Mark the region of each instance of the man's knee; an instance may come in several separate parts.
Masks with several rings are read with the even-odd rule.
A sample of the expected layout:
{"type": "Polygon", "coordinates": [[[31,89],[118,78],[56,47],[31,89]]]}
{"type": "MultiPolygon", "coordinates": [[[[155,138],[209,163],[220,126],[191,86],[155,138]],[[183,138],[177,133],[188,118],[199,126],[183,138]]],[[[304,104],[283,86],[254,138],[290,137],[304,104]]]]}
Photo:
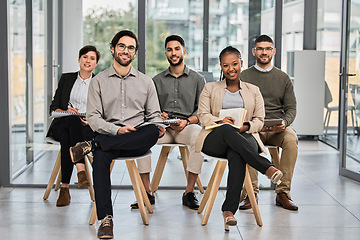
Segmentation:
{"type": "Polygon", "coordinates": [[[289,130],[284,132],[283,142],[283,146],[297,146],[298,144],[298,139],[296,134],[293,130],[289,130]]]}
{"type": "Polygon", "coordinates": [[[97,168],[103,168],[109,166],[110,168],[110,164],[112,160],[109,156],[107,152],[102,151],[101,149],[98,149],[93,152],[93,157],[94,155],[92,166],[94,170],[97,168]]]}

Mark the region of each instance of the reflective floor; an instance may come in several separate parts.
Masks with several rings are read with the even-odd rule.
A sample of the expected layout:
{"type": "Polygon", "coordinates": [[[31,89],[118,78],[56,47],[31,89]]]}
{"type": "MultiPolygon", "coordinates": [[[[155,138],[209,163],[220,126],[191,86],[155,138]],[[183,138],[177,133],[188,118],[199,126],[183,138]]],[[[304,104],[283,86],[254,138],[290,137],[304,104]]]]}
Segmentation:
{"type": "MultiPolygon", "coordinates": [[[[114,189],[112,194],[114,206],[114,239],[244,239],[248,240],[259,239],[336,239],[359,240],[360,232],[360,183],[348,179],[338,175],[338,152],[323,143],[317,141],[301,140],[299,144],[299,155],[294,175],[291,194],[293,199],[299,207],[299,212],[290,212],[275,205],[275,193],[271,190],[262,190],[259,195],[259,207],[264,227],[257,227],[252,210],[238,211],[235,216],[238,221],[238,225],[230,228],[230,232],[225,233],[220,209],[226,191],[219,191],[207,225],[201,226],[202,215],[181,205],[181,196],[184,190],[177,190],[159,189],[156,193],[156,203],[154,207],[154,213],[148,215],[150,223],[147,227],[143,224],[138,210],[130,210],[129,205],[135,198],[133,191],[129,189],[114,189]]],[[[45,188],[19,188],[0,188],[0,229],[1,239],[97,239],[96,234],[98,223],[92,226],[88,225],[93,203],[90,200],[88,190],[70,189],[71,202],[69,206],[61,208],[55,207],[58,192],[52,191],[48,200],[42,200],[45,188]]],[[[185,186],[185,179],[181,163],[177,158],[178,153],[175,151],[171,153],[160,186],[185,186]]],[[[29,182],[45,182],[49,177],[53,163],[52,156],[48,159],[37,163],[32,170],[17,180],[24,183],[29,182]]],[[[128,185],[130,181],[124,163],[117,162],[111,179],[115,185],[128,185]]],[[[204,162],[203,173],[200,178],[206,186],[214,166],[214,160],[204,162]]],[[[153,150],[155,162],[160,149],[156,147],[153,150]]],[[[264,185],[268,184],[267,179],[261,179],[264,185]]],[[[202,194],[197,192],[198,199],[202,199],[202,194]]],[[[224,175],[222,186],[227,182],[224,175]]]]}

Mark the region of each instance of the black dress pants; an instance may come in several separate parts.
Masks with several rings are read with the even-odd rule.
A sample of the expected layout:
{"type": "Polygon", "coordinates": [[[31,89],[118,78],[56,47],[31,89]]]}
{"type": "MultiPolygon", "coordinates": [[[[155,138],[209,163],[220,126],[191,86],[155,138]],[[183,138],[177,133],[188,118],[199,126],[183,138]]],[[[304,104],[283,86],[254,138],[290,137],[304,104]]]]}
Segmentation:
{"type": "Polygon", "coordinates": [[[227,182],[227,191],[225,200],[222,206],[222,211],[231,211],[234,215],[237,210],[239,205],[240,196],[245,176],[246,163],[247,164],[264,174],[269,167],[273,165],[265,158],[259,155],[259,147],[255,139],[251,134],[243,133],[239,133],[238,130],[226,124],[215,129],[206,136],[203,146],[202,151],[209,156],[219,157],[228,159],[228,168],[229,170],[227,182]]]}
{"type": "Polygon", "coordinates": [[[93,168],[93,176],[97,215],[99,220],[103,219],[106,215],[113,215],[111,195],[110,163],[117,157],[127,157],[143,155],[157,142],[159,135],[159,129],[154,125],[147,125],[137,130],[137,131],[113,136],[96,133],[95,134],[94,142],[99,146],[93,151],[94,158],[92,166],[93,168]]]}
{"type": "MultiPolygon", "coordinates": [[[[74,165],[70,157],[69,148],[73,146],[78,142],[90,140],[93,138],[93,132],[89,126],[83,126],[81,121],[78,116],[68,116],[56,119],[55,120],[51,127],[51,132],[55,140],[59,141],[61,146],[61,163],[62,183],[70,183],[70,181],[74,165]]],[[[78,163],[85,163],[83,158],[78,163]]]]}

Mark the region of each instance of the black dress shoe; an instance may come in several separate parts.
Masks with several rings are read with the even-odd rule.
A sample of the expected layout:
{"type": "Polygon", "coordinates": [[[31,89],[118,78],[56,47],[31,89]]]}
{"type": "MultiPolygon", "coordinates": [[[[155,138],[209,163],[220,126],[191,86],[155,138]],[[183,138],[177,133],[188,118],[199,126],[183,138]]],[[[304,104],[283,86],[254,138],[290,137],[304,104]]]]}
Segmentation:
{"type": "MultiPolygon", "coordinates": [[[[155,196],[150,194],[147,192],[146,192],[151,205],[155,204],[155,196]]],[[[137,201],[136,201],[129,206],[133,209],[138,209],[139,207],[137,201]]]]}
{"type": "MultiPolygon", "coordinates": [[[[240,204],[239,207],[240,210],[245,210],[253,208],[251,206],[250,200],[247,194],[245,198],[240,204]]],[[[255,193],[255,197],[257,202],[258,202],[258,198],[257,193],[255,193]]]]}
{"type": "Polygon", "coordinates": [[[182,199],[183,205],[189,207],[191,209],[197,210],[199,207],[199,203],[194,193],[195,192],[190,192],[185,195],[185,193],[183,194],[182,199]]]}

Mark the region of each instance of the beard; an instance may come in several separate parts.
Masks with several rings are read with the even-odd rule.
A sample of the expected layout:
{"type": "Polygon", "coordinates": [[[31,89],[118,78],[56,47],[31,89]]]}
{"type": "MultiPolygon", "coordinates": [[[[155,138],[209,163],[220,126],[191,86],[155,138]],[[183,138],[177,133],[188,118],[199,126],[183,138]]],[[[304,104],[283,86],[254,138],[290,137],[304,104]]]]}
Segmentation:
{"type": "Polygon", "coordinates": [[[118,53],[115,53],[114,56],[114,58],[116,61],[117,62],[122,66],[126,67],[133,61],[133,57],[132,59],[130,55],[130,59],[126,61],[122,60],[119,56],[118,53]]]}
{"type": "Polygon", "coordinates": [[[168,61],[170,65],[175,66],[176,66],[180,65],[183,61],[183,57],[180,57],[177,63],[174,63],[170,60],[172,59],[167,58],[168,61]]]}
{"type": "Polygon", "coordinates": [[[258,63],[266,65],[267,64],[270,62],[271,62],[272,58],[272,56],[266,55],[265,56],[269,57],[265,59],[263,59],[260,57],[264,55],[259,55],[261,56],[257,56],[256,59],[258,63]]]}

